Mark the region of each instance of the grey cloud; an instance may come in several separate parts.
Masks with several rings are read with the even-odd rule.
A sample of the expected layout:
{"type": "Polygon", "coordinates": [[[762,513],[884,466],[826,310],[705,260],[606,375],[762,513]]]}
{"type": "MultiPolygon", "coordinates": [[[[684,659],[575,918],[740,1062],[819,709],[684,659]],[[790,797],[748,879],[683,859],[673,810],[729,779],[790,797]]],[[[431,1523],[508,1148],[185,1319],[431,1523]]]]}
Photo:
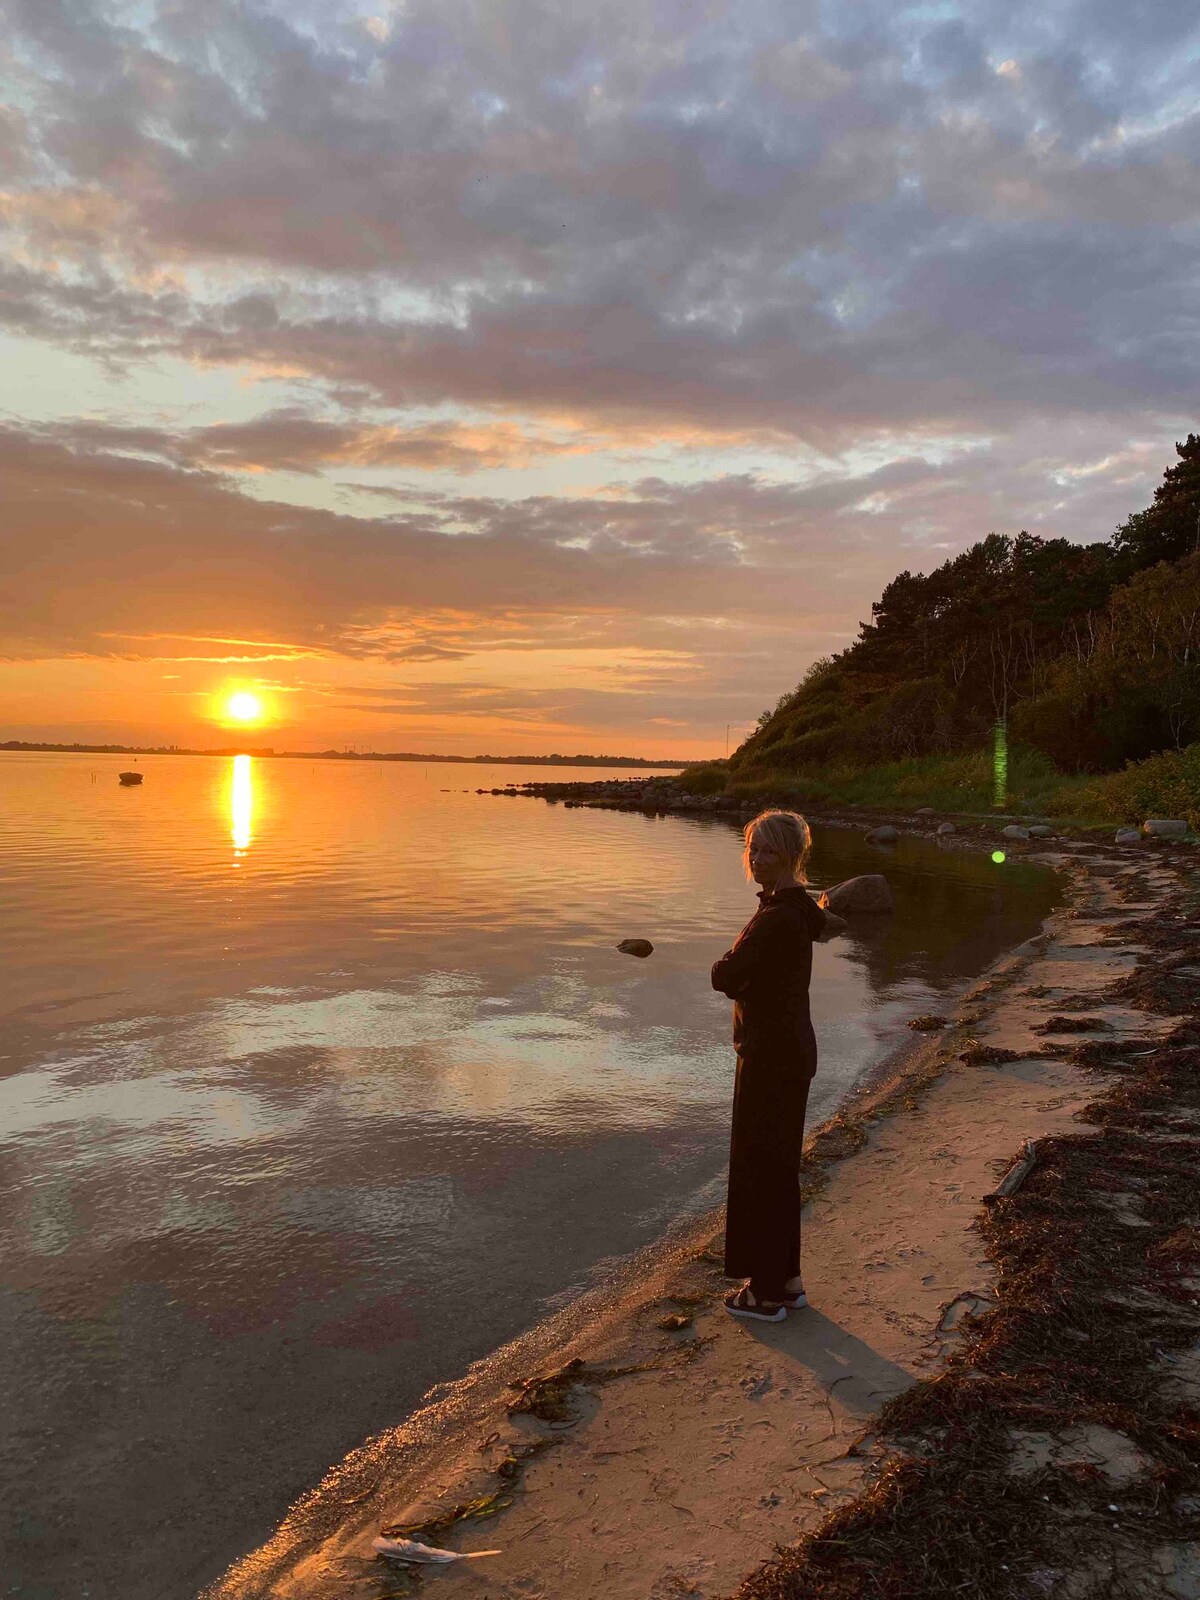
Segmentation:
{"type": "Polygon", "coordinates": [[[1131,452],[1125,434],[1084,429],[1050,438],[1038,428],[940,464],[915,454],[872,471],[823,475],[807,483],[770,483],[746,474],[681,485],[652,477],[583,498],[451,496],[388,518],[366,519],[248,499],[228,488],[222,476],[133,455],[158,441],[156,431],[80,424],[75,431],[0,429],[6,537],[0,583],[4,635],[11,654],[113,649],[98,634],[184,633],[224,639],[290,641],[297,646],[393,660],[451,659],[494,641],[518,649],[523,640],[582,639],[581,624],[615,642],[670,638],[668,619],[725,619],[738,628],[792,631],[796,639],[820,636],[820,652],[851,637],[871,595],[902,565],[925,566],[993,528],[1104,537],[1119,517],[1146,500],[1168,446],[1158,436],[1131,452]]]}
{"type": "Polygon", "coordinates": [[[224,0],[160,8],[148,31],[106,23],[100,10],[24,0],[10,7],[27,65],[53,64],[23,148],[44,163],[41,184],[9,204],[10,225],[31,247],[74,258],[72,270],[9,269],[8,325],[118,354],[169,348],[200,359],[287,364],[397,406],[448,400],[546,414],[570,411],[615,428],[633,422],[762,429],[823,441],[926,423],[987,432],[1037,408],[1056,414],[1179,409],[1194,391],[1194,364],[1172,332],[1188,318],[1199,198],[1193,129],[1137,124],[1185,81],[1179,64],[1191,24],[1168,0],[1121,19],[1103,4],[964,6],[954,22],[930,22],[923,7],[860,5],[838,13],[767,3],[728,8],[649,8],[621,0],[575,9],[517,0],[481,9],[447,0],[410,0],[384,43],[319,7],[303,30],[263,7],[224,0]],[[164,261],[261,280],[240,294],[139,288],[135,271],[164,261]]]}
{"type": "Polygon", "coordinates": [[[456,660],[466,658],[470,652],[466,647],[457,650],[427,642],[389,648],[380,652],[385,660],[392,662],[426,662],[456,660]]]}
{"type": "MultiPolygon", "coordinates": [[[[518,613],[656,612],[664,603],[681,614],[717,614],[731,607],[764,608],[757,582],[670,550],[634,562],[620,549],[567,549],[547,535],[544,507],[532,501],[523,517],[505,502],[455,500],[434,512],[371,520],[250,500],[227,489],[218,477],[95,447],[95,429],[83,430],[91,448],[68,449],[60,438],[0,429],[0,465],[6,492],[2,627],[9,652],[108,651],[98,632],[140,634],[160,630],[220,637],[287,639],[306,647],[377,653],[462,649],[463,639],[386,636],[375,642],[353,630],[399,616],[457,610],[466,636],[481,637],[469,620],[518,613]]],[[[143,430],[117,431],[120,444],[144,444],[143,430]]],[[[566,528],[570,514],[561,507],[553,527],[566,528]]]]}
{"type": "Polygon", "coordinates": [[[739,723],[749,705],[756,709],[762,686],[738,685],[714,696],[711,683],[695,682],[689,687],[677,689],[660,683],[622,694],[562,685],[551,690],[431,683],[395,691],[369,692],[361,688],[346,689],[330,704],[333,709],[345,709],[386,718],[420,716],[461,719],[476,716],[492,723],[499,716],[536,726],[546,723],[568,723],[597,730],[621,728],[664,721],[693,729],[717,731],[730,716],[739,723]]]}
{"type": "MultiPolygon", "coordinates": [[[[248,421],[174,430],[141,426],[122,426],[80,420],[42,430],[68,446],[143,453],[180,465],[219,472],[274,470],[313,475],[324,467],[400,467],[468,472],[482,467],[522,465],[535,458],[583,451],[587,442],[556,437],[505,421],[475,423],[438,422],[409,426],[332,420],[308,414],[297,407],[269,412],[248,421]]],[[[384,490],[403,496],[407,491],[384,490]]]]}

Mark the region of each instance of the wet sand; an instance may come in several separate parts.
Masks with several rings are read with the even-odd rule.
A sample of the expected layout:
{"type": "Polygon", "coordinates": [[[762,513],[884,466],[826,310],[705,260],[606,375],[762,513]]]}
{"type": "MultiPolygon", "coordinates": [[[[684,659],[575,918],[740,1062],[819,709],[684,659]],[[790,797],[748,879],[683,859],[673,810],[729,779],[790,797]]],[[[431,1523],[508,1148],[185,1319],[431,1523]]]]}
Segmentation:
{"type": "MultiPolygon", "coordinates": [[[[1104,943],[1113,916],[1153,919],[1159,900],[1193,870],[1187,850],[1140,849],[1119,855],[1092,845],[1046,848],[1036,858],[1063,869],[1072,885],[1070,900],[1037,937],[1002,959],[963,996],[946,1030],[918,1038],[885,1079],[860,1091],[839,1124],[866,1135],[860,1149],[828,1164],[828,1186],[806,1208],[805,1273],[811,1305],[779,1325],[734,1322],[720,1306],[719,1214],[694,1223],[631,1263],[622,1279],[584,1298],[478,1367],[404,1426],[369,1442],[295,1508],[270,1542],[238,1564],[209,1593],[213,1600],[356,1600],[404,1590],[404,1577],[374,1556],[371,1540],[386,1528],[424,1523],[474,1503],[478,1514],[458,1517],[429,1538],[451,1549],[500,1549],[500,1555],[450,1568],[435,1580],[445,1590],[492,1600],[569,1596],[574,1600],[728,1594],[755,1567],[857,1494],[876,1460],[870,1418],[887,1399],[943,1367],[964,1314],[989,1305],[995,1287],[976,1224],[982,1201],[1027,1139],[1080,1129],[1072,1119],[1104,1083],[1065,1058],[1087,1033],[1056,1041],[1034,1031],[1054,1013],[1057,996],[1094,997],[1099,1037],[1163,1037],[1173,1020],[1104,997],[1109,985],[1135,968],[1139,949],[1104,943]],[[579,1362],[545,1393],[513,1387],[579,1362]]],[[[838,1129],[811,1142],[837,1155],[838,1129]]]]}

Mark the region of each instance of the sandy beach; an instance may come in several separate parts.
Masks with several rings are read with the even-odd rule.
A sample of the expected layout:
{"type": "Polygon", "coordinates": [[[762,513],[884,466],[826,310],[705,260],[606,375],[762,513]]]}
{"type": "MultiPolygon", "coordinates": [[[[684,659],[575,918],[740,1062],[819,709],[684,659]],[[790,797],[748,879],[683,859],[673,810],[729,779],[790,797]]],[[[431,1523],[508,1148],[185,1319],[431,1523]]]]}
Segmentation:
{"type": "MultiPolygon", "coordinates": [[[[1200,1113],[1175,1108],[1163,1133],[1126,1110],[1117,1120],[1095,1108],[1128,1096],[1130,1078],[1188,1047],[1188,1009],[1200,968],[1187,968],[1197,881],[1193,848],[1151,844],[1128,849],[1054,842],[1035,855],[1064,872],[1069,898],[1042,933],[999,961],[947,1014],[809,1141],[804,1269],[811,1304],[779,1326],[734,1322],[720,1306],[719,1215],[681,1229],[633,1263],[622,1279],[584,1297],[441,1393],[408,1423],[367,1443],[295,1508],[273,1537],[208,1591],[209,1600],[372,1600],[428,1587],[478,1600],[631,1600],[814,1593],[811,1563],[824,1561],[829,1595],[951,1593],[942,1579],[904,1588],[901,1553],[877,1587],[854,1586],[856,1572],[881,1572],[877,1508],[888,1495],[892,1528],[904,1519],[894,1486],[956,1440],[922,1422],[921,1397],[977,1377],[975,1349],[1011,1315],[1015,1280],[997,1268],[993,1223],[1033,1205],[1047,1228],[1056,1222],[1055,1162],[1118,1130],[1164,1161],[1200,1168],[1200,1113]],[[460,1551],[500,1551],[420,1579],[376,1556],[371,1541],[390,1531],[460,1551]],[[984,1205],[1026,1140],[1038,1140],[1039,1162],[1015,1197],[984,1205]]],[[[1185,1276],[1197,1220],[1156,1210],[1151,1186],[1096,1184],[1096,1216],[1176,1264],[1160,1305],[1142,1282],[1124,1289],[1159,1332],[1154,1375],[1173,1444],[1161,1459],[1099,1402],[1093,1416],[1076,1394],[1072,1432],[1042,1409],[1022,1431],[1007,1425],[995,1482],[1036,1498],[1041,1519],[1023,1557],[983,1548],[962,1592],[1067,1596],[1200,1594],[1197,1401],[1200,1279],[1185,1276]],[[1079,1485],[1080,1503],[1063,1498],[1050,1481],[1079,1485]],[[1158,1511],[1121,1514],[1141,1493],[1158,1511]]]]}

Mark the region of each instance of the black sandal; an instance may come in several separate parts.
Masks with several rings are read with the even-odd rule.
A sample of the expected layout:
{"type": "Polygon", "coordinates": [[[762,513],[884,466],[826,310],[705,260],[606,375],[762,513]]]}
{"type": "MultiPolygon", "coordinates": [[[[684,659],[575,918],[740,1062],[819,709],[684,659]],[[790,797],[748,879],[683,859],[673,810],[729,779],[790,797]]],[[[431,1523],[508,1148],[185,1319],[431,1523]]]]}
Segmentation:
{"type": "Polygon", "coordinates": [[[730,1314],[737,1317],[775,1323],[785,1320],[787,1313],[785,1306],[781,1303],[758,1300],[748,1284],[724,1299],[724,1306],[730,1314]]]}

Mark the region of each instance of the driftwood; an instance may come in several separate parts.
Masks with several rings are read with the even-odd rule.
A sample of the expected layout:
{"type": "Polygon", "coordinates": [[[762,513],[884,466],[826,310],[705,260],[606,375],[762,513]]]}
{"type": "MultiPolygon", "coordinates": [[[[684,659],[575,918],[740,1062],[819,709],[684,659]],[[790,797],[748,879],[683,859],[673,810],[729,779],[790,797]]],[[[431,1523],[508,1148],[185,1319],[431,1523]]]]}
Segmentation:
{"type": "Polygon", "coordinates": [[[1020,1154],[1008,1169],[994,1191],[982,1197],[984,1204],[990,1204],[1012,1195],[1018,1190],[1035,1166],[1038,1158],[1038,1140],[1026,1139],[1023,1143],[1020,1154]]]}

